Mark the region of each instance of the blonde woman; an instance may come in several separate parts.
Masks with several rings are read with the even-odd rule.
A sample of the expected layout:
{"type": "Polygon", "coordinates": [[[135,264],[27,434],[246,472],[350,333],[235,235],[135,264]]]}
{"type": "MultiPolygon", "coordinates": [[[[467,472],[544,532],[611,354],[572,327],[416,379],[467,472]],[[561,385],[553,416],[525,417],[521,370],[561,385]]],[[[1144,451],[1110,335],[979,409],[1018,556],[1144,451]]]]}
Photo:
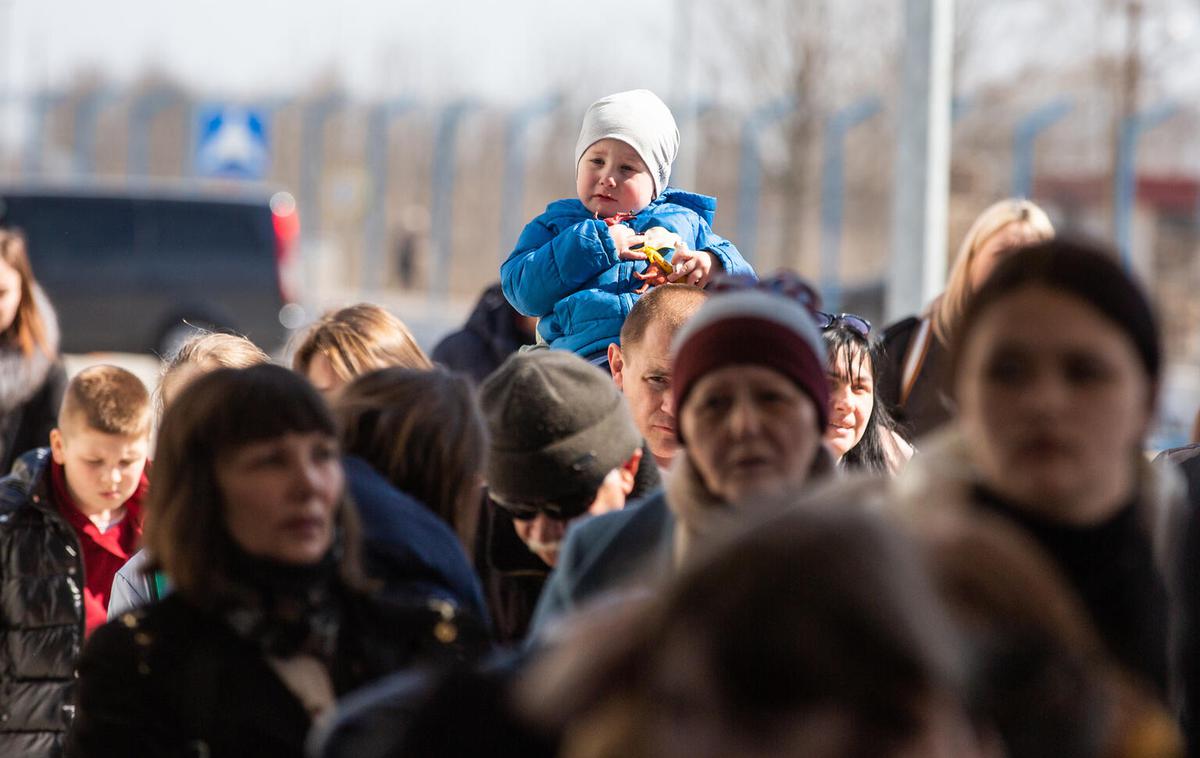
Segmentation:
{"type": "Polygon", "coordinates": [[[881,338],[883,368],[876,392],[892,411],[899,428],[913,441],[946,423],[953,414],[947,378],[948,349],[958,324],[972,297],[998,263],[1015,249],[1054,237],[1054,229],[1046,213],[1030,200],[1006,199],[993,204],[983,211],[971,226],[961,244],[949,274],[945,291],[930,303],[921,315],[909,317],[887,327],[881,338]]]}
{"type": "MultiPolygon", "coordinates": [[[[243,368],[270,363],[270,358],[264,351],[245,337],[222,333],[200,332],[184,342],[162,365],[155,401],[157,418],[161,421],[166,409],[193,381],[206,374],[221,368],[243,368]]],[[[134,609],[161,599],[169,590],[169,584],[162,572],[146,573],[145,568],[150,559],[144,548],[130,558],[114,577],[108,607],[108,619],[113,620],[134,609]]]]}
{"type": "Polygon", "coordinates": [[[433,368],[431,361],[417,343],[410,330],[401,320],[377,305],[362,303],[328,313],[313,325],[296,348],[293,359],[293,370],[306,377],[328,400],[356,377],[382,368],[395,367],[424,370],[433,368]]]}
{"type": "Polygon", "coordinates": [[[173,355],[165,361],[160,372],[157,396],[157,411],[160,418],[168,405],[190,382],[204,374],[220,368],[245,368],[270,362],[270,357],[260,348],[245,337],[227,333],[200,332],[183,343],[173,355]]]}

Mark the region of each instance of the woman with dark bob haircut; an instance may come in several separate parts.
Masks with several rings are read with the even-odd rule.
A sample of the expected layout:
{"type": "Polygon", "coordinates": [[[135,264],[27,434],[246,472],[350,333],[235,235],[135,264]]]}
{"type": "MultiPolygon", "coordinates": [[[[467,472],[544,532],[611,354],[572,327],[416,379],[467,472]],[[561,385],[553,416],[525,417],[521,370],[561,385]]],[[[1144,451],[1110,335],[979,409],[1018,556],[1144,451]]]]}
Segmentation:
{"type": "Polygon", "coordinates": [[[146,545],[156,568],[164,569],[176,590],[163,601],[110,622],[93,635],[81,658],[78,704],[67,753],[75,756],[244,755],[267,756],[300,755],[312,720],[332,706],[337,696],[416,662],[456,659],[479,647],[479,633],[446,603],[406,606],[380,602],[359,569],[356,518],[344,495],[344,480],[333,420],[317,392],[304,379],[280,367],[265,365],[240,370],[221,369],[199,378],[167,410],[158,437],[154,487],[147,508],[146,545]]]}
{"type": "Polygon", "coordinates": [[[1149,464],[1143,452],[1158,393],[1161,359],[1157,322],[1147,298],[1106,249],[1059,238],[1015,252],[1000,263],[972,299],[957,329],[950,365],[958,416],[954,429],[923,447],[897,482],[899,511],[923,520],[945,518],[948,513],[999,515],[1033,540],[1076,593],[1102,641],[1115,659],[1162,699],[1179,690],[1180,663],[1169,656],[1180,610],[1177,577],[1184,505],[1173,480],[1149,464]]]}

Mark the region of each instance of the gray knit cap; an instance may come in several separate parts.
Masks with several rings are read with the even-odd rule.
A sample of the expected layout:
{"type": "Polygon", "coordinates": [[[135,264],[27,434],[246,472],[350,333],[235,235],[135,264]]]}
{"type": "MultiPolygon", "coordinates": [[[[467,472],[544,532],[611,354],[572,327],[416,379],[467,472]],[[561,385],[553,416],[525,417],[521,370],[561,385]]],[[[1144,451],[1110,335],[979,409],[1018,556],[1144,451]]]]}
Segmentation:
{"type": "Polygon", "coordinates": [[[587,110],[575,149],[575,166],[577,171],[580,160],[587,149],[597,141],[608,138],[617,139],[631,146],[643,160],[652,176],[654,184],[654,197],[658,196],[668,185],[672,166],[679,149],[680,135],[671,111],[661,99],[649,90],[639,89],[613,94],[596,101],[587,110]]]}
{"type": "Polygon", "coordinates": [[[573,353],[553,349],[514,353],[480,387],[480,398],[490,437],[487,475],[489,491],[498,502],[510,504],[557,504],[568,517],[590,504],[607,473],[626,462],[643,443],[623,396],[609,376],[573,353]]]}

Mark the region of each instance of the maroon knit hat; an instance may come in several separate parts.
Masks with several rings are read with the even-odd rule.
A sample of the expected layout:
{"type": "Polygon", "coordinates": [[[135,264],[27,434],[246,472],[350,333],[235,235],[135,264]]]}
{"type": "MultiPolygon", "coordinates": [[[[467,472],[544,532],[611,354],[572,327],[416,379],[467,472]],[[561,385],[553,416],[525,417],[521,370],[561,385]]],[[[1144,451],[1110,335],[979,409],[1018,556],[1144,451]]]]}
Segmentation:
{"type": "Polygon", "coordinates": [[[672,347],[673,362],[672,385],[676,410],[681,409],[695,383],[708,373],[730,365],[757,365],[775,370],[790,379],[813,400],[817,411],[818,432],[823,434],[828,421],[829,405],[826,350],[812,314],[795,300],[754,289],[720,294],[709,299],[675,336],[672,347]]]}

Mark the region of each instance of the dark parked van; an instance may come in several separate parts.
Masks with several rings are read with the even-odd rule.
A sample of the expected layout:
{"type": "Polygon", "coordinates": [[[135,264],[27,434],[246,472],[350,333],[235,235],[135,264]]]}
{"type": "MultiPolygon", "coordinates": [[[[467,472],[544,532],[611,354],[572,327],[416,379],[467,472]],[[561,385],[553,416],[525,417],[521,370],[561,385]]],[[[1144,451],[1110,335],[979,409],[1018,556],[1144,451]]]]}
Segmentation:
{"type": "Polygon", "coordinates": [[[155,352],[163,355],[195,326],[241,333],[269,351],[281,346],[287,335],[280,319],[285,306],[296,298],[292,286],[298,223],[294,199],[288,193],[257,189],[220,189],[96,187],[80,188],[14,186],[0,188],[0,225],[24,231],[34,272],[58,311],[64,352],[155,352]]]}

